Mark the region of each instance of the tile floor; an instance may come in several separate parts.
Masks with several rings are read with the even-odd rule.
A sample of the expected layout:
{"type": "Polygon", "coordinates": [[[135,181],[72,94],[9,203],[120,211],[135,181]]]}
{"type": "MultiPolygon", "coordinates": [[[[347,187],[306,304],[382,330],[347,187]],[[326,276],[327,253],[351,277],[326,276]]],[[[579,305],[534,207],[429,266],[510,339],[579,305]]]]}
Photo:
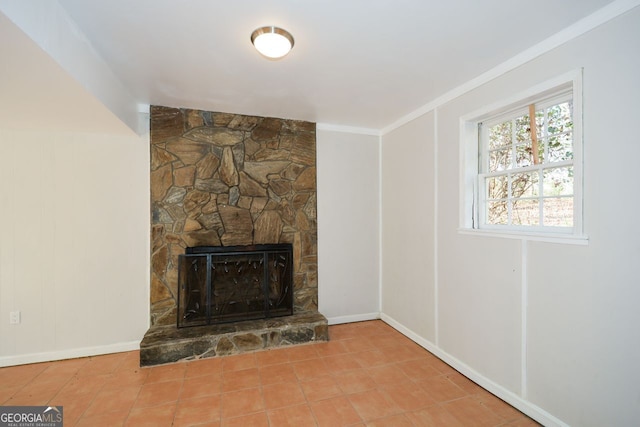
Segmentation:
{"type": "Polygon", "coordinates": [[[0,405],[63,405],[64,427],[101,426],[293,426],[394,426],[533,426],[538,424],[507,404],[493,396],[381,321],[371,321],[330,326],[330,342],[146,368],[139,368],[137,351],[55,362],[0,368],[0,405]]]}

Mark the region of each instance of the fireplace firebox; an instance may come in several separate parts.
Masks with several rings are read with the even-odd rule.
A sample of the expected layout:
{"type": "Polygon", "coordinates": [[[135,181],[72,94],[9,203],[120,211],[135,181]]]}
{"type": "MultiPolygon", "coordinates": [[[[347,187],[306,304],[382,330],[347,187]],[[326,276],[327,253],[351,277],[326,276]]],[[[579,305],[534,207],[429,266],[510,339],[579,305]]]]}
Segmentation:
{"type": "Polygon", "coordinates": [[[178,278],[178,301],[177,324],[179,328],[292,315],[293,311],[293,252],[291,244],[269,244],[261,245],[220,247],[208,246],[188,247],[183,255],[179,255],[178,278]]]}

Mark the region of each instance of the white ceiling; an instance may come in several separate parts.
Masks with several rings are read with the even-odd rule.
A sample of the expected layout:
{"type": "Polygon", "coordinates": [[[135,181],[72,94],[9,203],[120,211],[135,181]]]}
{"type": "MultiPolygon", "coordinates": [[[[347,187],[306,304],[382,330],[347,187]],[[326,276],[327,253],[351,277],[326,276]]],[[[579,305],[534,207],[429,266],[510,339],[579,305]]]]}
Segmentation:
{"type": "Polygon", "coordinates": [[[321,123],[371,129],[381,129],[445,93],[489,70],[609,4],[613,0],[394,0],[71,0],[58,0],[60,4],[137,101],[141,103],[307,120],[321,123]],[[253,29],[266,25],[280,26],[290,31],[295,39],[295,47],[287,57],[278,61],[268,61],[253,49],[249,39],[253,29]]]}

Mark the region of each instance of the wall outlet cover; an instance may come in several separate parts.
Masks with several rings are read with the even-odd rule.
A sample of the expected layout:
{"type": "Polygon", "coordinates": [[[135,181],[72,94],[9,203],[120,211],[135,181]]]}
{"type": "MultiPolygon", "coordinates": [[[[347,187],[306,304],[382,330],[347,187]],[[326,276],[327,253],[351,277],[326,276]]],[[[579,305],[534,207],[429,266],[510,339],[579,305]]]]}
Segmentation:
{"type": "Polygon", "coordinates": [[[20,312],[21,311],[13,311],[11,312],[10,313],[10,324],[19,324],[21,319],[20,312]]]}

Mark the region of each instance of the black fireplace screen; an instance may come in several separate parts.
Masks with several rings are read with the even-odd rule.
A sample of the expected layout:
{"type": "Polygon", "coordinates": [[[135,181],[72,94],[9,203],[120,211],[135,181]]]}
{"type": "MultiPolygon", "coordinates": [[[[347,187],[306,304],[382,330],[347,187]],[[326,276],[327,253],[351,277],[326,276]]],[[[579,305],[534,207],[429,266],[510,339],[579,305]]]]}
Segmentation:
{"type": "Polygon", "coordinates": [[[289,315],[293,314],[293,253],[291,244],[263,245],[220,247],[203,246],[187,248],[185,254],[179,256],[178,295],[177,327],[184,327],[231,322],[289,315]]]}

